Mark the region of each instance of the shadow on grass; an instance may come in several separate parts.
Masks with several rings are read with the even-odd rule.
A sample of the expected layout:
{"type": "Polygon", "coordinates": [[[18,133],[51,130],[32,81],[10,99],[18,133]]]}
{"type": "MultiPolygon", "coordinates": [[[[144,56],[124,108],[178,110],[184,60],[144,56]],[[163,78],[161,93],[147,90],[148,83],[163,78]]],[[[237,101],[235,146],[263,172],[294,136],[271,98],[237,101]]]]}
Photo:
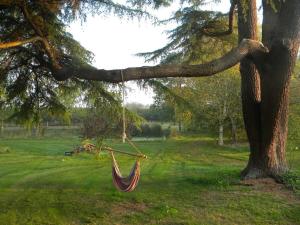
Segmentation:
{"type": "Polygon", "coordinates": [[[191,191],[191,194],[195,190],[212,190],[229,189],[234,187],[232,186],[239,183],[240,179],[239,170],[234,170],[232,171],[224,171],[226,172],[218,171],[217,173],[211,172],[204,173],[198,176],[194,175],[186,175],[182,174],[179,176],[172,176],[167,175],[159,178],[154,176],[150,179],[142,179],[140,185],[148,190],[156,190],[160,192],[164,192],[170,194],[179,194],[180,192],[184,192],[191,191]]]}

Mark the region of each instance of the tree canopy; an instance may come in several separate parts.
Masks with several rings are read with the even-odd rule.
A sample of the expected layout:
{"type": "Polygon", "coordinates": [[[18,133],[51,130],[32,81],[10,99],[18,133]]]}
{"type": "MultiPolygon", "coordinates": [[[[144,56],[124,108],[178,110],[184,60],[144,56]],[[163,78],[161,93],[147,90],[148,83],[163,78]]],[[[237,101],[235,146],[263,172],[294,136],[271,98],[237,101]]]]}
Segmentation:
{"type": "MultiPolygon", "coordinates": [[[[98,14],[113,13],[118,16],[135,17],[151,17],[144,9],[148,7],[157,8],[170,5],[173,1],[129,1],[124,5],[110,1],[67,1],[0,1],[0,22],[1,32],[0,39],[1,89],[6,93],[2,100],[2,106],[15,105],[16,112],[13,116],[21,122],[31,124],[38,124],[40,111],[58,115],[65,116],[67,107],[66,100],[76,102],[76,96],[82,92],[88,105],[92,100],[92,95],[101,101],[105,101],[109,105],[113,102],[118,103],[114,100],[116,95],[109,93],[107,84],[89,82],[84,80],[104,80],[114,82],[121,81],[120,71],[109,71],[99,70],[91,66],[93,59],[93,53],[86,50],[66,31],[66,26],[72,21],[78,19],[85,20],[87,14],[98,14]],[[71,78],[63,82],[67,78],[71,78]]],[[[152,53],[151,60],[161,56],[162,64],[176,63],[174,59],[183,64],[199,63],[202,56],[201,62],[207,61],[211,56],[207,53],[204,60],[204,52],[209,50],[205,43],[210,43],[209,48],[213,46],[216,53],[219,47],[230,42],[232,38],[213,34],[217,29],[227,30],[227,16],[218,12],[202,10],[200,8],[207,1],[200,1],[190,2],[182,2],[180,8],[169,21],[177,21],[179,26],[170,33],[170,43],[165,47],[152,53]]],[[[161,68],[159,65],[154,73],[150,71],[148,77],[155,77],[161,75],[161,69],[169,70],[177,76],[188,75],[188,70],[183,66],[161,68]]],[[[142,76],[147,76],[147,68],[141,68],[137,72],[133,68],[134,73],[129,78],[125,69],[123,80],[138,79],[142,76]]],[[[232,33],[232,18],[229,18],[229,33],[232,33]]],[[[192,76],[197,75],[198,66],[191,70],[192,76]]],[[[146,84],[158,87],[157,82],[151,81],[146,84]]],[[[211,73],[209,64],[205,73],[211,73]]],[[[229,16],[233,16],[232,8],[229,16]]],[[[150,54],[141,54],[144,56],[151,55],[150,54]]],[[[246,48],[250,42],[246,42],[246,48]]]]}

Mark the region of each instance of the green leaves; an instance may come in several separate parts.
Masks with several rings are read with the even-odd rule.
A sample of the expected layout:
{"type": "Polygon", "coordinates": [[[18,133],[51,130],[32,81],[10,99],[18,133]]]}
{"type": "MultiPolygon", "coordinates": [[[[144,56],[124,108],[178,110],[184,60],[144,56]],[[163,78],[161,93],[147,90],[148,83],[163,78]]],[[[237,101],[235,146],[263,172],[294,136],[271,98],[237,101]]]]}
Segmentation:
{"type": "MultiPolygon", "coordinates": [[[[186,79],[182,78],[176,79],[147,80],[146,84],[152,86],[156,93],[156,105],[160,105],[167,104],[174,108],[176,121],[184,124],[186,128],[195,129],[205,126],[213,127],[224,121],[229,115],[237,118],[239,125],[241,120],[239,81],[236,75],[238,72],[234,69],[225,72],[227,77],[219,76],[211,78],[192,78],[186,79]],[[224,107],[226,107],[226,112],[224,115],[224,107]]],[[[153,61],[160,60],[160,64],[197,64],[206,62],[216,58],[229,51],[237,42],[237,35],[236,26],[233,27],[233,35],[218,35],[214,36],[209,34],[228,30],[228,15],[213,11],[203,10],[202,6],[208,3],[205,1],[189,0],[180,2],[185,6],[175,12],[172,18],[161,22],[163,23],[172,22],[177,22],[177,27],[169,31],[169,43],[165,46],[152,52],[142,53],[138,55],[145,57],[146,61],[153,61]]]]}
{"type": "Polygon", "coordinates": [[[165,46],[152,52],[141,53],[137,55],[140,56],[145,57],[146,61],[152,61],[161,60],[162,63],[181,63],[192,64],[205,62],[224,54],[227,50],[232,48],[232,43],[237,43],[237,35],[211,36],[207,34],[217,32],[228,30],[228,15],[213,11],[202,10],[201,7],[207,1],[188,1],[188,7],[184,7],[175,12],[172,18],[161,22],[163,23],[170,22],[175,22],[179,25],[168,32],[169,43],[165,46]]]}

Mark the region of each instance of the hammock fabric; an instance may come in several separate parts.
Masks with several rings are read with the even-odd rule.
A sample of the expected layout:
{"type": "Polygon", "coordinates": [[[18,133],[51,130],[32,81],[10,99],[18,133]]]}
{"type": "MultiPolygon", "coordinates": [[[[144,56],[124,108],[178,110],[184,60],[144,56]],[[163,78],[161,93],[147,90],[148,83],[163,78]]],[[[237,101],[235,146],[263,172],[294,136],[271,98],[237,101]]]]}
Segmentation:
{"type": "Polygon", "coordinates": [[[119,167],[114,156],[113,152],[111,150],[112,162],[113,160],[112,172],[113,182],[116,188],[121,191],[125,192],[129,192],[133,191],[136,187],[138,183],[140,176],[140,164],[139,159],[137,159],[128,177],[123,177],[119,169],[119,167]]]}

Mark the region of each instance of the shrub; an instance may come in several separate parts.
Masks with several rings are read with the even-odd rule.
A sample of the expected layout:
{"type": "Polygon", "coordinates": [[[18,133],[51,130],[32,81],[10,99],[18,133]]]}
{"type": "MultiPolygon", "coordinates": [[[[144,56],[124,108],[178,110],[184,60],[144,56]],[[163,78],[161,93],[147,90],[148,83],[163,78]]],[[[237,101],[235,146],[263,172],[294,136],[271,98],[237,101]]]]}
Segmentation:
{"type": "Polygon", "coordinates": [[[130,136],[139,137],[158,137],[167,136],[169,135],[169,131],[167,130],[165,131],[163,130],[161,125],[159,124],[151,124],[153,125],[146,124],[142,124],[140,128],[132,124],[128,126],[128,134],[129,132],[130,136]]]}
{"type": "Polygon", "coordinates": [[[140,128],[133,124],[129,124],[127,127],[127,133],[130,137],[134,137],[141,136],[142,131],[141,128],[140,128]]]}
{"type": "Polygon", "coordinates": [[[120,132],[121,128],[119,123],[115,121],[112,121],[99,115],[91,114],[86,117],[83,122],[82,133],[85,138],[106,137],[115,135],[120,132]]]}
{"type": "Polygon", "coordinates": [[[167,138],[170,136],[171,132],[171,128],[169,127],[164,129],[163,130],[163,136],[167,138]]]}
{"type": "Polygon", "coordinates": [[[149,125],[148,124],[144,124],[142,125],[141,126],[141,136],[148,137],[152,136],[151,135],[151,129],[149,125]]]}
{"type": "Polygon", "coordinates": [[[295,174],[294,172],[288,171],[288,172],[283,175],[282,174],[281,180],[284,185],[296,192],[299,192],[300,190],[300,177],[295,174]]]}
{"type": "Polygon", "coordinates": [[[160,124],[152,124],[150,128],[152,138],[153,137],[162,137],[163,135],[163,133],[162,128],[160,124]]]}

